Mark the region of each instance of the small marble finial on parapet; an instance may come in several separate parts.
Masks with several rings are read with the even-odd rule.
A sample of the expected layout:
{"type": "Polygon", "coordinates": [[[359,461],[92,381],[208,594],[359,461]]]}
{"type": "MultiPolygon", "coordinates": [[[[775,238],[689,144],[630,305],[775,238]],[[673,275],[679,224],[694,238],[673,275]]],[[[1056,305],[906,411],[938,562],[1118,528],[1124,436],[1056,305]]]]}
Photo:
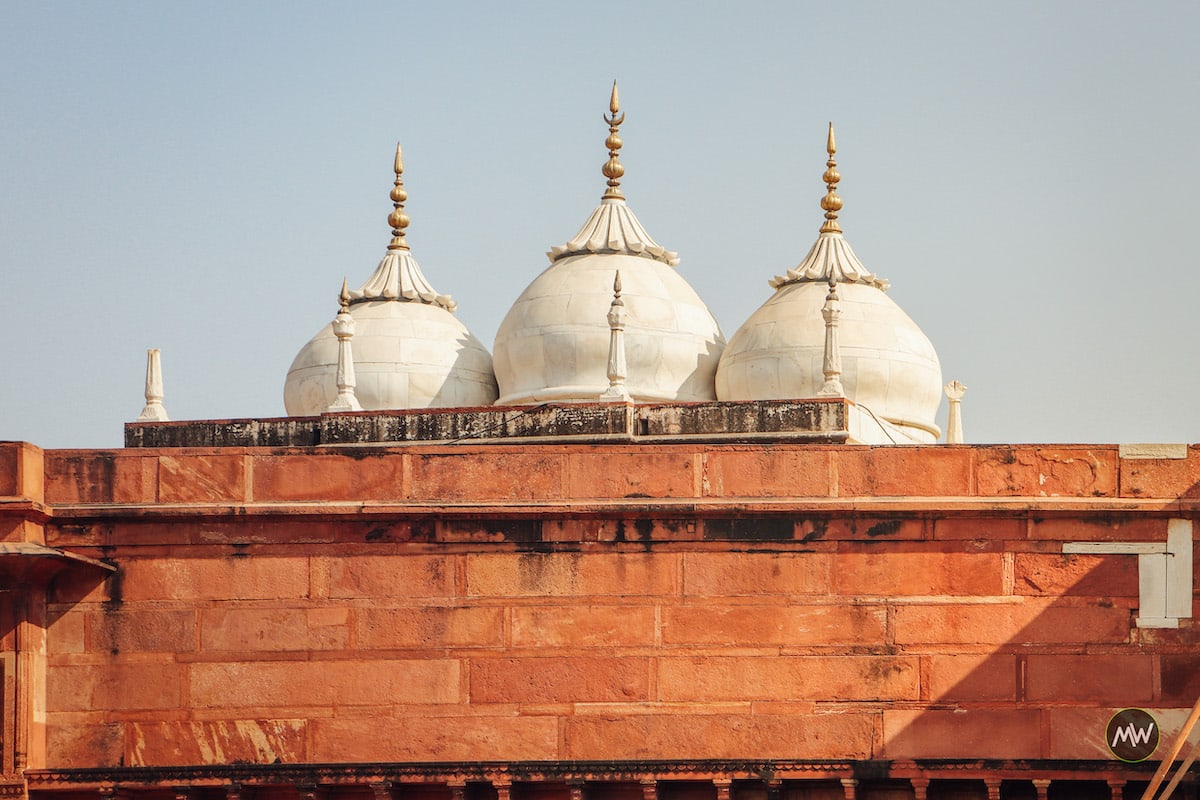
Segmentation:
{"type": "MultiPolygon", "coordinates": [[[[339,297],[339,312],[331,325],[338,342],[338,355],[336,378],[338,392],[334,401],[326,410],[330,412],[363,410],[355,394],[356,380],[351,342],[355,329],[355,320],[349,312],[350,295],[345,278],[339,297]]],[[[399,161],[399,149],[396,160],[399,161]]]]}
{"type": "Polygon", "coordinates": [[[632,398],[626,389],[627,367],[623,337],[627,315],[621,295],[621,285],[620,272],[616,271],[613,285],[614,295],[607,317],[610,329],[610,339],[607,376],[609,380],[609,388],[599,396],[602,401],[632,402],[632,398]]]}
{"type": "Polygon", "coordinates": [[[404,169],[403,165],[401,145],[397,142],[394,164],[395,179],[393,188],[389,194],[395,209],[388,215],[388,222],[392,229],[392,239],[388,247],[389,250],[401,249],[406,250],[410,249],[405,237],[405,230],[410,223],[410,219],[404,210],[404,205],[408,196],[403,184],[402,175],[404,169]]]}
{"type": "Polygon", "coordinates": [[[602,199],[623,199],[623,195],[619,187],[621,178],[624,173],[624,168],[619,159],[619,151],[623,144],[618,132],[618,127],[623,123],[625,116],[620,110],[617,82],[614,80],[609,106],[609,114],[604,115],[604,120],[609,126],[609,134],[606,140],[606,146],[609,152],[609,158],[602,170],[603,175],[607,178],[607,189],[602,199]]]}
{"type": "Polygon", "coordinates": [[[836,280],[831,276],[829,282],[829,291],[822,309],[822,315],[826,325],[824,348],[823,367],[824,383],[818,392],[818,396],[827,397],[845,397],[845,390],[840,380],[841,370],[840,347],[838,336],[841,312],[836,280]]]}
{"type": "Polygon", "coordinates": [[[841,233],[841,228],[837,221],[838,213],[843,206],[843,202],[836,192],[836,187],[840,180],[840,173],[836,170],[837,165],[834,156],[836,152],[836,143],[833,125],[830,121],[828,130],[827,147],[828,159],[827,168],[822,177],[827,187],[826,195],[822,199],[820,205],[825,212],[825,221],[820,229],[820,233],[841,233]]]}
{"type": "Polygon", "coordinates": [[[163,398],[163,383],[161,369],[161,349],[154,348],[147,351],[147,365],[145,383],[145,398],[146,404],[136,421],[141,422],[169,421],[169,417],[162,402],[163,398]]]}
{"type": "Polygon", "coordinates": [[[960,444],[964,443],[961,413],[961,400],[968,388],[956,379],[945,385],[944,390],[949,403],[949,412],[946,437],[946,444],[960,444]]]}

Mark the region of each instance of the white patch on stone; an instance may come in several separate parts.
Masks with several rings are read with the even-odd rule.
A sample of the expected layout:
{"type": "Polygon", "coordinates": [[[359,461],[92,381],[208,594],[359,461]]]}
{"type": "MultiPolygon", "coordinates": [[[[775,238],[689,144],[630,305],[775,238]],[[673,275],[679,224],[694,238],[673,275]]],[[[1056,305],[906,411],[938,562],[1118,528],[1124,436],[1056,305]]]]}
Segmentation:
{"type": "Polygon", "coordinates": [[[1137,555],[1139,563],[1139,615],[1135,624],[1142,628],[1178,628],[1181,619],[1190,619],[1192,614],[1193,578],[1193,522],[1185,519],[1170,519],[1168,523],[1168,533],[1166,542],[1069,542],[1063,544],[1063,552],[1069,554],[1106,554],[1137,555]]]}
{"type": "Polygon", "coordinates": [[[1183,459],[1187,457],[1188,448],[1187,444],[1162,443],[1130,443],[1126,444],[1119,444],[1118,449],[1119,458],[1124,459],[1183,459]]]}

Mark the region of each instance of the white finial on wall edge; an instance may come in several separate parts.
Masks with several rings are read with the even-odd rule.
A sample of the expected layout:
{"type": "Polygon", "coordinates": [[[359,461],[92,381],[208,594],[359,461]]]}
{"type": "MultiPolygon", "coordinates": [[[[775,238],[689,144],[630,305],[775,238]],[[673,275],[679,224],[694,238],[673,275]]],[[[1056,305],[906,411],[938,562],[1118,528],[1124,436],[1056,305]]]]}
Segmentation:
{"type": "Polygon", "coordinates": [[[944,390],[949,403],[949,412],[946,437],[946,444],[960,444],[964,443],[961,413],[961,400],[968,388],[956,379],[945,385],[944,390]]]}
{"type": "Polygon", "coordinates": [[[147,363],[144,393],[146,404],[136,421],[143,422],[169,421],[169,417],[162,402],[163,398],[163,384],[161,368],[161,351],[157,348],[147,350],[147,363]]]}
{"type": "MultiPolygon", "coordinates": [[[[350,294],[345,278],[339,297],[339,312],[331,325],[338,342],[338,358],[336,372],[337,395],[327,410],[331,412],[364,410],[355,395],[356,379],[351,341],[355,331],[356,323],[349,311],[350,294]]],[[[398,148],[397,153],[397,165],[400,157],[398,148]]]]}

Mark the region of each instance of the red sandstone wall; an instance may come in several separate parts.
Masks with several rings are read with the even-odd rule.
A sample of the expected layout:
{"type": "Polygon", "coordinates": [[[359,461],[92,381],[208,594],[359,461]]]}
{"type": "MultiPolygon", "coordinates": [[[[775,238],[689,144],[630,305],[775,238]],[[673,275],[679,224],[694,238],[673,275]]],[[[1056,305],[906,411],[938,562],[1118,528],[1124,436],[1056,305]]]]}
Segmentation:
{"type": "Polygon", "coordinates": [[[46,454],[45,500],[58,511],[47,530],[48,544],[116,561],[120,572],[101,586],[67,574],[56,583],[48,606],[47,767],[259,761],[520,760],[663,758],[1108,758],[1100,734],[1113,710],[1132,704],[1155,709],[1168,730],[1200,694],[1196,629],[1146,630],[1132,626],[1139,595],[1136,557],[1062,555],[1064,540],[1164,540],[1168,517],[1191,517],[1200,453],[1178,461],[1124,461],[1107,447],[1003,448],[715,447],[679,446],[370,449],[314,455],[298,451],[51,451],[46,454]]]}
{"type": "MultiPolygon", "coordinates": [[[[425,502],[612,499],[623,498],[817,498],[882,497],[1130,499],[1200,500],[1200,445],[1191,446],[1185,459],[1120,459],[1116,446],[1056,445],[888,447],[779,444],[767,446],[702,445],[614,446],[522,445],[274,450],[241,448],[46,452],[45,496],[48,503],[159,503],[310,501],[386,501],[425,502]]],[[[19,463],[12,445],[0,445],[0,489],[15,481],[19,463]]]]}

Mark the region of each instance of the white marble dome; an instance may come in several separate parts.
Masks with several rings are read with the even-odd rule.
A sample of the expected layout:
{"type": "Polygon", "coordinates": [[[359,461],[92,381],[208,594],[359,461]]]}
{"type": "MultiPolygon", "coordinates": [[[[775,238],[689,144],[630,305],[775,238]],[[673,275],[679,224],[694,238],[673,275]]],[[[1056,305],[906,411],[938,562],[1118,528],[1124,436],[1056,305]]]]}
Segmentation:
{"type": "Polygon", "coordinates": [[[547,253],[552,262],[520,295],[499,326],[493,350],[500,405],[563,401],[595,401],[610,387],[607,372],[610,332],[607,316],[613,297],[614,276],[619,271],[627,317],[624,339],[627,369],[626,389],[634,401],[702,401],[715,399],[714,376],[725,341],[718,324],[702,300],[675,269],[676,255],[663,249],[649,237],[623,199],[606,197],[580,232],[570,242],[547,253]]]}
{"type": "MultiPolygon", "coordinates": [[[[353,320],[353,335],[350,340],[356,382],[354,396],[363,410],[488,406],[497,399],[497,390],[491,357],[484,345],[452,313],[457,304],[448,295],[440,294],[429,284],[409,249],[404,232],[410,221],[402,208],[407,196],[400,178],[403,168],[399,146],[395,162],[396,182],[391,194],[395,209],[389,217],[394,235],[385,255],[370,278],[359,289],[344,292],[345,311],[353,320]]],[[[314,416],[329,410],[337,395],[339,343],[331,323],[322,328],[299,352],[288,371],[284,389],[285,409],[290,416],[314,416]]]]}
{"type": "Polygon", "coordinates": [[[547,402],[594,402],[609,390],[608,363],[612,330],[607,318],[614,299],[614,280],[619,272],[625,313],[623,341],[626,370],[623,389],[633,401],[703,401],[715,399],[714,376],[725,341],[716,320],[688,283],[674,270],[679,258],[653,240],[627,204],[619,187],[624,170],[617,155],[623,144],[617,130],[626,117],[621,111],[615,82],[609,104],[607,146],[609,158],[602,169],[609,187],[583,227],[569,242],[546,253],[552,263],[521,294],[499,326],[493,349],[501,405],[547,402]]]}
{"type": "Polygon", "coordinates": [[[834,189],[840,178],[832,155],[836,150],[831,126],[828,147],[830,158],[824,178],[829,188],[822,204],[827,217],[816,243],[798,266],[769,282],[776,292],[734,333],[723,353],[716,377],[717,397],[724,401],[768,400],[817,397],[825,381],[824,364],[826,325],[822,312],[832,280],[836,285],[841,314],[837,335],[841,365],[840,380],[846,397],[871,414],[895,426],[916,442],[935,442],[941,434],[934,420],[942,394],[941,366],[931,342],[907,314],[886,294],[888,282],[867,271],[842,234],[836,215],[842,204],[834,189]]]}
{"type": "MultiPolygon", "coordinates": [[[[942,381],[939,361],[931,342],[905,312],[878,287],[860,283],[839,283],[841,380],[847,398],[885,420],[902,428],[918,441],[935,442],[941,433],[934,420],[940,402],[942,381]]],[[[715,382],[719,400],[767,400],[817,397],[824,381],[823,366],[825,325],[821,312],[828,290],[828,283],[808,281],[783,284],[732,336],[721,359],[715,382]]]]}
{"type": "MultiPolygon", "coordinates": [[[[352,344],[357,384],[354,393],[364,410],[484,406],[492,404],[498,396],[491,358],[485,346],[450,311],[433,304],[388,300],[375,300],[353,304],[349,310],[356,324],[352,344]]],[[[330,324],[321,329],[300,351],[289,369],[284,391],[287,414],[294,416],[313,416],[326,411],[337,396],[336,380],[338,345],[330,324]]]]}

